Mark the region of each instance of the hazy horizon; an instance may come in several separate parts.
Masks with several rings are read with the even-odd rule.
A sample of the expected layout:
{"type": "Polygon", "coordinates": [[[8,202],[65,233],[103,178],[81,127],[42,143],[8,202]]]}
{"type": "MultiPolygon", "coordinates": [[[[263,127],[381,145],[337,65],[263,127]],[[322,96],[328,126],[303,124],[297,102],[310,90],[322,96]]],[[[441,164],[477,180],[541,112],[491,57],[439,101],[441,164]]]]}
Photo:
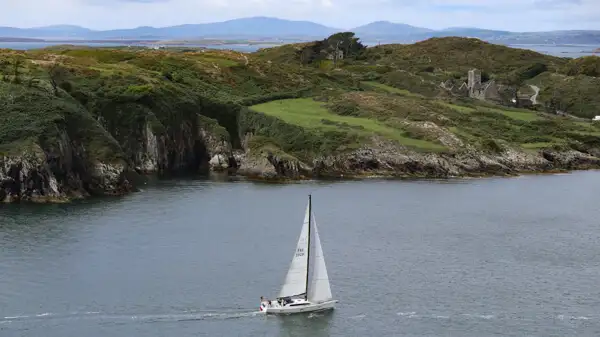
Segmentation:
{"type": "MultiPolygon", "coordinates": [[[[241,17],[232,19],[217,21],[197,22],[163,26],[149,25],[142,25],[126,27],[110,27],[102,29],[92,28],[84,25],[70,24],[55,24],[39,26],[21,27],[12,26],[10,27],[25,29],[40,29],[63,26],[71,26],[89,29],[93,31],[104,31],[116,29],[135,29],[144,27],[161,28],[166,28],[179,25],[200,24],[205,24],[218,23],[242,19],[257,18],[263,17],[273,19],[277,19],[302,22],[311,22],[331,28],[344,30],[349,30],[360,27],[359,26],[349,27],[337,27],[309,20],[292,20],[279,17],[251,16],[253,17],[241,17]]],[[[421,28],[425,28],[434,30],[455,29],[467,29],[471,28],[476,29],[492,29],[478,26],[452,26],[436,28],[421,26],[415,26],[421,28]]],[[[550,31],[587,30],[600,30],[600,27],[596,29],[567,29],[545,30],[536,30],[546,32],[550,31]]],[[[407,24],[403,22],[397,22],[386,20],[379,20],[365,23],[365,25],[377,22],[388,22],[396,24],[407,24]]],[[[504,31],[519,33],[532,32],[536,32],[535,30],[529,31],[520,31],[516,30],[502,29],[504,31]]]]}
{"type": "Polygon", "coordinates": [[[144,26],[163,27],[186,24],[212,23],[250,17],[270,17],[298,21],[310,21],[334,28],[347,30],[376,21],[386,21],[433,29],[443,29],[451,27],[469,27],[520,32],[567,30],[600,30],[600,5],[594,0],[424,0],[418,2],[403,0],[290,0],[286,1],[264,0],[55,0],[51,2],[40,0],[22,0],[2,5],[4,9],[0,14],[0,25],[21,28],[30,28],[54,25],[74,25],[96,30],[124,29],[144,26]]]}

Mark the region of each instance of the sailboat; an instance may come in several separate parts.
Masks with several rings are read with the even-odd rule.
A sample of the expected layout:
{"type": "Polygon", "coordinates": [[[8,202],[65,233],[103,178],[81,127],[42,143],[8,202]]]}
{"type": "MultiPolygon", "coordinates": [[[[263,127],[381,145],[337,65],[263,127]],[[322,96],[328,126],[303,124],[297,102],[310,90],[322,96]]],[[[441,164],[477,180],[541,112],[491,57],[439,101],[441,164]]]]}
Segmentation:
{"type": "Polygon", "coordinates": [[[305,211],[305,215],[303,224],[294,254],[283,284],[276,300],[272,301],[261,298],[259,310],[267,314],[288,314],[332,310],[338,301],[333,299],[331,291],[329,279],[315,219],[312,212],[311,195],[309,195],[308,204],[305,211]]]}

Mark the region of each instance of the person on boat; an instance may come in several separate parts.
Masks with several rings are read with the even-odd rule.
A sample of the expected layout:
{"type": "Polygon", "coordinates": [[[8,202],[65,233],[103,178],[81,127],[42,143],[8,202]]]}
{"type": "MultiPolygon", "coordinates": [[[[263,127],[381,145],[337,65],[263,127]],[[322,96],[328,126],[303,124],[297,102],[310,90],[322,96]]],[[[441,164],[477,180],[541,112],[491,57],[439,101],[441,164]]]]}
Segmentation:
{"type": "Polygon", "coordinates": [[[262,296],[260,298],[260,302],[263,303],[264,303],[266,302],[270,308],[271,304],[271,300],[268,299],[262,296]]]}

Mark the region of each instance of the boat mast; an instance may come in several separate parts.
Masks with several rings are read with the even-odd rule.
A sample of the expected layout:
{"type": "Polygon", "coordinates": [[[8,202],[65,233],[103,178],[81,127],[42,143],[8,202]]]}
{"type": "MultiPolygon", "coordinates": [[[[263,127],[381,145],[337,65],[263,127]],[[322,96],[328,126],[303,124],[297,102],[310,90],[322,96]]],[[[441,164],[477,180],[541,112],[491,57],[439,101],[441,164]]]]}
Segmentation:
{"type": "Polygon", "coordinates": [[[308,300],[308,292],[309,280],[310,260],[310,254],[311,248],[310,244],[311,244],[310,240],[311,236],[311,225],[312,211],[311,196],[309,193],[309,204],[308,209],[309,213],[308,228],[308,239],[307,260],[306,281],[305,301],[306,300],[308,300]]]}

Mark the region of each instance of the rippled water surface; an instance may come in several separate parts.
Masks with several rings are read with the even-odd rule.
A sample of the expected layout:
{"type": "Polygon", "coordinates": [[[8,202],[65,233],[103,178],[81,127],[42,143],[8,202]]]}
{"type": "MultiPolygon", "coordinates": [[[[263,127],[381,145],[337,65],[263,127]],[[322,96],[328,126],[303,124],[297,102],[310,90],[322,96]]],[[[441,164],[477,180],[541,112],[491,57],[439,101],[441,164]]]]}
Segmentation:
{"type": "Polygon", "coordinates": [[[69,205],[35,206],[0,206],[0,337],[25,336],[152,336],[555,336],[600,336],[600,211],[597,194],[600,183],[600,172],[582,172],[574,174],[441,182],[376,181],[266,185],[243,182],[215,182],[192,180],[167,181],[150,184],[143,191],[123,198],[95,200],[69,205]],[[286,271],[298,236],[308,193],[313,193],[313,201],[334,294],[340,301],[333,313],[283,317],[266,317],[257,313],[259,296],[276,296],[286,271]]]}

